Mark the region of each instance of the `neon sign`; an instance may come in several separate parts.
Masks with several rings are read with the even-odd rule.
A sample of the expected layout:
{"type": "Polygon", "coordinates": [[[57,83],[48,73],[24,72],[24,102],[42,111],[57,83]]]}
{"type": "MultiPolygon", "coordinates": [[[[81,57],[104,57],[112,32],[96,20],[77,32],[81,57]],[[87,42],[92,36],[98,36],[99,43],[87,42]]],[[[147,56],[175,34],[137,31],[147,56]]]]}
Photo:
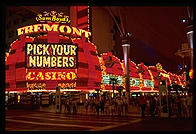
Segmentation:
{"type": "Polygon", "coordinates": [[[164,77],[169,78],[169,75],[164,73],[159,73],[164,77]]]}
{"type": "Polygon", "coordinates": [[[27,26],[20,28],[17,29],[18,35],[19,36],[25,34],[42,33],[40,32],[44,33],[52,31],[56,32],[60,32],[61,34],[70,35],[77,37],[81,37],[83,33],[86,38],[90,38],[88,37],[91,36],[91,32],[86,31],[82,29],[79,29],[75,27],[71,27],[67,25],[51,24],[52,25],[46,24],[35,24],[33,25],[27,26]]]}
{"type": "Polygon", "coordinates": [[[115,76],[107,75],[103,75],[102,79],[103,78],[103,80],[102,80],[103,84],[113,84],[110,82],[110,78],[115,78],[116,80],[116,85],[121,85],[122,83],[122,77],[120,76],[115,76]]]}
{"type": "Polygon", "coordinates": [[[143,87],[154,87],[154,85],[153,81],[149,80],[145,80],[144,78],[144,80],[137,78],[130,78],[130,86],[134,86],[138,87],[136,86],[140,87],[138,86],[143,87]]]}
{"type": "Polygon", "coordinates": [[[43,14],[38,14],[36,18],[37,21],[40,22],[47,22],[48,21],[62,23],[70,23],[71,20],[69,20],[69,16],[64,15],[64,13],[63,12],[59,13],[55,12],[57,11],[52,11],[50,12],[44,11],[43,14]]]}
{"type": "Polygon", "coordinates": [[[157,63],[156,66],[157,69],[162,70],[162,65],[159,63],[157,63]]]}
{"type": "Polygon", "coordinates": [[[153,81],[149,80],[144,80],[144,87],[154,87],[154,85],[153,81]]]}
{"type": "Polygon", "coordinates": [[[49,43],[43,44],[37,44],[27,43],[26,46],[26,58],[27,68],[76,68],[77,58],[77,45],[69,44],[47,44],[49,43]]]}
{"type": "Polygon", "coordinates": [[[27,80],[31,80],[29,81],[36,80],[76,80],[76,76],[75,72],[69,71],[71,72],[39,72],[31,71],[29,72],[28,72],[26,76],[27,80]]]}
{"type": "Polygon", "coordinates": [[[74,83],[58,83],[58,86],[64,89],[71,89],[76,87],[76,82],[72,82],[74,83]]]}
{"type": "Polygon", "coordinates": [[[139,86],[140,84],[139,79],[137,78],[130,78],[130,86],[139,86]]]}
{"type": "Polygon", "coordinates": [[[27,83],[27,88],[30,90],[34,90],[36,88],[37,89],[41,89],[39,90],[44,89],[46,88],[46,84],[44,83],[27,83]]]}

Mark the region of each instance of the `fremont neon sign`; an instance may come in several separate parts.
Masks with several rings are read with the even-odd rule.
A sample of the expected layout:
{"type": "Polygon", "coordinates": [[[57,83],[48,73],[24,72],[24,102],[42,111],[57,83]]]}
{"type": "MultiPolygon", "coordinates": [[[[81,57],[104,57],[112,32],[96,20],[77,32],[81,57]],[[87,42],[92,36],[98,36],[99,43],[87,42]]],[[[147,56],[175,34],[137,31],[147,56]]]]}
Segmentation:
{"type": "Polygon", "coordinates": [[[75,27],[67,26],[69,25],[53,24],[37,24],[33,25],[27,26],[20,28],[17,29],[18,35],[19,36],[25,34],[25,35],[28,34],[39,33],[44,32],[42,33],[47,32],[52,32],[50,31],[59,32],[64,35],[71,35],[77,37],[81,37],[84,33],[84,37],[89,38],[90,35],[91,37],[91,32],[86,31],[82,29],[79,29],[75,27]]]}

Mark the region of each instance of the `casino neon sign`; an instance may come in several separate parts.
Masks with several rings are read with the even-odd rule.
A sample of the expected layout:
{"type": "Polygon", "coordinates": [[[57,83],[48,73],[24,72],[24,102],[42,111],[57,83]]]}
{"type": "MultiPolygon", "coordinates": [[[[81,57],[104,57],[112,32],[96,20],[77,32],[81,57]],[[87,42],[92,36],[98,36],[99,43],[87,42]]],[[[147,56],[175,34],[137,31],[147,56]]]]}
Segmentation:
{"type": "Polygon", "coordinates": [[[70,80],[68,81],[72,80],[76,80],[76,73],[72,71],[68,72],[44,72],[38,71],[40,72],[33,71],[29,71],[31,72],[28,72],[26,76],[27,80],[31,80],[29,81],[36,80],[70,80]]]}

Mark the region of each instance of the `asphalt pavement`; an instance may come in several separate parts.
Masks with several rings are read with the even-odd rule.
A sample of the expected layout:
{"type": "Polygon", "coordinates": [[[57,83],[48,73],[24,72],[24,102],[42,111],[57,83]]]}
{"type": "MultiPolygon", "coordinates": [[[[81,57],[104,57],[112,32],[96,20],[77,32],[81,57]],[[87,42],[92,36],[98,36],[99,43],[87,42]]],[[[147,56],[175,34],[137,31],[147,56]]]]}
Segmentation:
{"type": "Polygon", "coordinates": [[[129,107],[129,112],[126,116],[124,115],[118,116],[117,114],[112,116],[104,114],[98,116],[90,110],[86,113],[85,109],[78,109],[77,115],[72,113],[70,114],[65,113],[63,106],[61,112],[62,113],[56,113],[55,107],[56,106],[52,105],[48,107],[41,107],[37,110],[6,110],[5,123],[6,127],[5,130],[8,131],[193,131],[193,120],[187,119],[182,119],[170,118],[172,119],[156,117],[152,118],[152,117],[141,118],[140,115],[139,109],[133,107],[129,107]]]}

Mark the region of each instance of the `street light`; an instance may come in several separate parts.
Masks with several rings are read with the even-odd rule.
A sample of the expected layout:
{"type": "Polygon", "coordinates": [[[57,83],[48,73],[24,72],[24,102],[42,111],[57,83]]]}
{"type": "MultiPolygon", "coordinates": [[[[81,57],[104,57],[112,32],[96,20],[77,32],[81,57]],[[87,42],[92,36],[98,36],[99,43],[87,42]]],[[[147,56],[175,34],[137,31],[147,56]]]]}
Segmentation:
{"type": "Polygon", "coordinates": [[[124,26],[123,22],[127,23],[126,22],[126,18],[125,14],[123,17],[122,14],[122,13],[120,9],[119,10],[119,14],[121,22],[120,21],[121,27],[121,28],[112,11],[111,8],[107,8],[107,9],[112,17],[118,29],[122,40],[122,44],[124,56],[125,68],[125,83],[126,95],[128,102],[129,105],[130,101],[130,83],[129,78],[130,80],[129,76],[130,78],[129,73],[129,53],[130,49],[129,38],[131,37],[131,33],[127,32],[126,31],[126,23],[124,26]],[[124,20],[123,18],[124,16],[124,20]]]}
{"type": "Polygon", "coordinates": [[[187,36],[191,51],[191,69],[193,69],[193,12],[192,8],[188,7],[187,6],[188,19],[189,17],[188,22],[188,26],[186,27],[187,31],[187,36]]]}
{"type": "Polygon", "coordinates": [[[126,33],[128,34],[123,34],[125,35],[121,36],[122,40],[122,44],[124,57],[125,73],[125,83],[126,95],[128,102],[129,105],[130,101],[130,82],[129,67],[129,62],[130,48],[129,39],[131,36],[131,34],[130,33],[126,33]]]}

